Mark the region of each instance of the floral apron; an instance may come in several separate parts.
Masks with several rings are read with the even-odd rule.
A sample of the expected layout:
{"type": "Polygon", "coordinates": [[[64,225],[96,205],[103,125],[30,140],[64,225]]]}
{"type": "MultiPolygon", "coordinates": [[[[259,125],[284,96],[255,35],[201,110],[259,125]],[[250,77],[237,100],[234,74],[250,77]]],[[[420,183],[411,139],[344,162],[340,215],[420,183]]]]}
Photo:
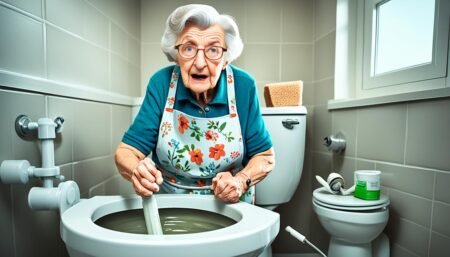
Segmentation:
{"type": "MultiPolygon", "coordinates": [[[[162,192],[169,193],[214,194],[210,187],[212,180],[218,172],[229,171],[235,174],[242,169],[243,142],[240,123],[236,107],[233,73],[231,68],[227,66],[226,70],[229,114],[221,117],[212,118],[194,117],[173,108],[175,101],[178,80],[180,75],[176,66],[173,71],[166,103],[161,122],[156,151],[160,163],[160,167],[163,172],[164,182],[161,186],[162,192]]],[[[253,203],[254,187],[252,187],[243,195],[240,200],[253,203]]]]}

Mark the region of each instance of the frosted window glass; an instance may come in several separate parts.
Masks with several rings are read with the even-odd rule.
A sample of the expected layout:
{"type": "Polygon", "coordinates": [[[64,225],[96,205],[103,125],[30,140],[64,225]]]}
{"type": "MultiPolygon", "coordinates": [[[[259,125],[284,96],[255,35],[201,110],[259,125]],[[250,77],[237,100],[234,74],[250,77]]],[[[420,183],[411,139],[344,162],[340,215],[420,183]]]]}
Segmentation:
{"type": "Polygon", "coordinates": [[[375,75],[430,63],[432,60],[434,21],[435,0],[391,0],[382,2],[377,6],[376,13],[376,20],[375,53],[374,70],[375,75]]]}

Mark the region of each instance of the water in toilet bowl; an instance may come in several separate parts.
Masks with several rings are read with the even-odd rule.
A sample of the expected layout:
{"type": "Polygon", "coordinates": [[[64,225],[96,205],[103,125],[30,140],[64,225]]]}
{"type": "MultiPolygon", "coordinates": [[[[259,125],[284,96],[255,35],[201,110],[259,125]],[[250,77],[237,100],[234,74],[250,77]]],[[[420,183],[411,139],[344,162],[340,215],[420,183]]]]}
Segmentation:
{"type": "MultiPolygon", "coordinates": [[[[159,211],[163,233],[164,235],[183,234],[187,234],[211,231],[227,227],[236,223],[236,221],[228,217],[215,213],[202,210],[179,208],[161,208],[159,211]]],[[[126,233],[147,234],[146,225],[143,210],[141,209],[133,209],[135,210],[130,210],[113,213],[100,218],[95,223],[100,226],[108,229],[126,233]]]]}

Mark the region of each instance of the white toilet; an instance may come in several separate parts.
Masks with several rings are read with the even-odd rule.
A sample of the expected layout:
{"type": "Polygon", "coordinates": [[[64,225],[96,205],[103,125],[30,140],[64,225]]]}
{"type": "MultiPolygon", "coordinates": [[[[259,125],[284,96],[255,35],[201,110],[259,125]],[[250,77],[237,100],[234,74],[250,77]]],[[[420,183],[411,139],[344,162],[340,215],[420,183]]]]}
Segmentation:
{"type": "MultiPolygon", "coordinates": [[[[306,126],[306,118],[307,110],[303,105],[298,107],[278,107],[262,108],[261,111],[267,128],[270,134],[275,152],[276,163],[275,168],[264,180],[256,185],[256,205],[271,210],[275,209],[279,205],[290,201],[298,186],[302,175],[305,152],[306,126]]],[[[265,251],[258,257],[272,257],[270,244],[265,251]]]]}
{"type": "Polygon", "coordinates": [[[349,256],[368,257],[389,257],[389,242],[386,236],[382,232],[388,221],[389,215],[389,211],[388,207],[390,202],[387,196],[382,193],[379,200],[363,200],[356,198],[352,195],[343,196],[330,194],[325,188],[321,187],[313,191],[313,208],[321,224],[324,228],[331,236],[329,246],[328,257],[345,257],[349,256]]]}
{"type": "Polygon", "coordinates": [[[122,257],[126,256],[139,257],[155,256],[174,257],[200,257],[219,256],[223,257],[240,256],[256,257],[272,242],[279,231],[279,214],[269,211],[247,203],[241,202],[233,204],[227,204],[211,195],[163,194],[154,195],[158,204],[158,209],[173,208],[192,209],[216,213],[227,217],[237,222],[229,226],[219,229],[199,233],[171,235],[152,235],[121,232],[105,228],[96,224],[97,220],[108,215],[130,210],[142,209],[142,198],[135,195],[127,197],[121,196],[98,196],[88,199],[83,199],[62,214],[60,230],[62,239],[65,243],[70,257],[122,257]]]}

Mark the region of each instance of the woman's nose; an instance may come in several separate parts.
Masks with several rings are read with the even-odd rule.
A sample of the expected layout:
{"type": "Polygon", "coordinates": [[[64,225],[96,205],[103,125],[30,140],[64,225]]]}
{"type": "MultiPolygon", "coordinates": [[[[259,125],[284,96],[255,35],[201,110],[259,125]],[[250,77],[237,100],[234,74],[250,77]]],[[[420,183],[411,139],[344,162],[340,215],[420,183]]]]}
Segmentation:
{"type": "Polygon", "coordinates": [[[194,65],[198,68],[203,68],[205,67],[207,63],[206,64],[206,59],[203,48],[198,50],[194,63],[194,65]]]}

